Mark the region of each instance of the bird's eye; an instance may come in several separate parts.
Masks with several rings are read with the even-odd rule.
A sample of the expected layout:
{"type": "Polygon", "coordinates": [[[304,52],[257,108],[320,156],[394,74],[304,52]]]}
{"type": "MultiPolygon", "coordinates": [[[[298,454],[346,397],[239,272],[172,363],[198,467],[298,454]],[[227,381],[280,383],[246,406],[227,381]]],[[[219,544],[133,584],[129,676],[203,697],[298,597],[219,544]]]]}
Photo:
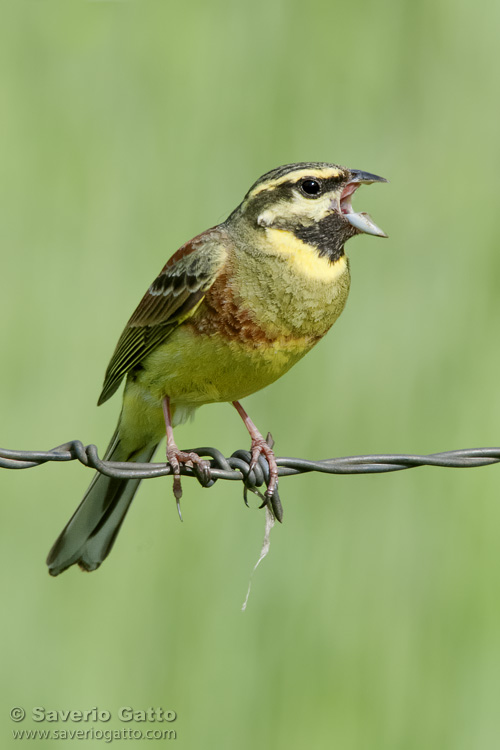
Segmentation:
{"type": "Polygon", "coordinates": [[[310,197],[316,197],[320,195],[321,191],[321,184],[318,180],[314,179],[306,179],[301,182],[301,188],[304,194],[310,197]]]}

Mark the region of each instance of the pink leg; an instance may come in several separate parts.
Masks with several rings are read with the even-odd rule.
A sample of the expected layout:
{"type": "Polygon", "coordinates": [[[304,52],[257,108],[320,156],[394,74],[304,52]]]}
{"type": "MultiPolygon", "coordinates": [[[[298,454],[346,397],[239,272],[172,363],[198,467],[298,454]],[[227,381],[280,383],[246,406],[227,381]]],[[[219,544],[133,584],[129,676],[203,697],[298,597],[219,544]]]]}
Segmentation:
{"type": "Polygon", "coordinates": [[[196,465],[200,469],[201,473],[209,478],[210,474],[210,465],[209,461],[201,459],[197,453],[180,451],[177,446],[174,439],[173,432],[170,405],[170,398],[165,396],[162,403],[166,429],[167,446],[166,457],[172,468],[174,477],[173,482],[173,490],[176,501],[179,516],[182,521],[180,506],[180,499],[182,496],[182,491],[180,475],[180,463],[184,464],[192,468],[196,465]]]}
{"type": "Polygon", "coordinates": [[[276,463],[275,454],[246,412],[238,401],[232,401],[233,405],[236,409],[243,420],[251,438],[251,448],[252,456],[250,465],[250,469],[253,469],[257,463],[259,457],[262,453],[267,460],[269,467],[269,479],[266,497],[270,499],[277,489],[278,483],[278,467],[276,463]]]}

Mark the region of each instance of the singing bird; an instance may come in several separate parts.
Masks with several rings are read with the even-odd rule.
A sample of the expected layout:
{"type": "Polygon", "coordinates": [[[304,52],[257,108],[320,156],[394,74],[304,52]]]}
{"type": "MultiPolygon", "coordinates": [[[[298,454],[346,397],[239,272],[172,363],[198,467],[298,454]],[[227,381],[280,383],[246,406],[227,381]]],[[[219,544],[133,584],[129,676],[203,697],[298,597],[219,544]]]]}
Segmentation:
{"type": "MultiPolygon", "coordinates": [[[[353,212],[351,198],[360,185],[387,181],[373,174],[328,163],[308,162],[280,166],[259,178],[227,220],[188,241],[169,260],[149,288],[124,329],[109,363],[98,405],[110,399],[126,376],[122,409],[118,424],[104,457],[110,461],[149,462],[166,431],[167,457],[174,474],[174,493],[178,504],[181,493],[179,464],[194,466],[207,475],[208,463],[195,454],[180,451],[174,441],[173,428],[190,417],[200,405],[232,401],[250,433],[253,464],[262,453],[269,464],[268,500],[276,490],[278,474],[274,453],[238,401],[268,385],[284,374],[324,336],[344,309],[350,286],[349,264],[344,252],[345,241],[359,233],[386,237],[367,214],[353,212]]],[[[113,478],[97,473],[79,506],[54,544],[47,559],[50,574],[54,577],[75,563],[88,572],[96,569],[108,555],[141,480],[113,478]]]]}

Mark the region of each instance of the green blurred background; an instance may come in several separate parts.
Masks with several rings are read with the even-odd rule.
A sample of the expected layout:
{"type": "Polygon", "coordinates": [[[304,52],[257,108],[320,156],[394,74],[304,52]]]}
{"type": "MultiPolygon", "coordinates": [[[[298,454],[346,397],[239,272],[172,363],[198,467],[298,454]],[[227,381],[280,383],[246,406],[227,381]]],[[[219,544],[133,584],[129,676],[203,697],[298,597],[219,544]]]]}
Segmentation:
{"type": "MultiPolygon", "coordinates": [[[[348,244],[354,282],[346,311],[327,338],[280,382],[243,402],[262,431],[273,430],[278,454],[315,458],[373,452],[425,452],[500,444],[498,324],[500,320],[498,235],[500,7],[496,2],[363,0],[353,3],[256,0],[249,4],[193,0],[184,2],[3,3],[0,13],[0,185],[1,445],[12,448],[45,449],[74,438],[105,448],[120,410],[119,398],[95,408],[105,367],[126,319],[168,257],[182,242],[226,217],[258,176],[282,162],[329,160],[384,175],[391,184],[362,189],[354,201],[390,234],[389,240],[359,237],[348,244]]],[[[239,611],[263,537],[264,513],[244,508],[239,485],[219,482],[211,491],[185,480],[182,525],[178,522],[168,479],[144,483],[108,561],[92,576],[73,570],[50,580],[44,556],[85,490],[92,473],[76,463],[46,466],[30,472],[1,471],[2,663],[1,747],[34,745],[12,740],[12,728],[49,728],[28,720],[16,726],[7,716],[11,706],[108,710],[115,716],[107,725],[50,725],[54,728],[175,728],[180,748],[337,748],[341,750],[488,749],[500,746],[500,467],[469,470],[420,469],[391,475],[340,477],[310,475],[281,481],[285,523],[272,531],[271,553],[255,574],[248,610],[239,611]],[[115,717],[119,706],[159,706],[179,712],[175,725],[121,725],[115,717]]],[[[244,428],[229,405],[205,407],[176,436],[183,447],[213,444],[227,453],[249,444],[244,428]]]]}

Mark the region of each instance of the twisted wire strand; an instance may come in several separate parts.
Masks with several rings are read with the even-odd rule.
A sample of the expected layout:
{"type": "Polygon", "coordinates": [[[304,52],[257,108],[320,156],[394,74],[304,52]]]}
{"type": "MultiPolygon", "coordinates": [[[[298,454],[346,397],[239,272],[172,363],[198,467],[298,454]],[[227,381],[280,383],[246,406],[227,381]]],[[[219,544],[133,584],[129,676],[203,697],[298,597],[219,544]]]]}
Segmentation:
{"type": "MultiPolygon", "coordinates": [[[[447,468],[471,468],[500,463],[500,447],[489,447],[448,451],[426,455],[385,454],[379,455],[375,454],[334,458],[315,461],[300,458],[276,457],[280,477],[310,472],[318,472],[330,474],[356,474],[393,472],[423,466],[431,466],[447,468]]],[[[27,451],[0,449],[0,468],[13,469],[27,469],[50,462],[78,460],[84,465],[111,477],[129,479],[147,479],[171,474],[171,466],[165,463],[132,463],[103,461],[98,454],[97,447],[92,444],[85,446],[81,441],[73,440],[47,451],[27,451]]],[[[226,457],[217,449],[207,446],[193,449],[198,455],[210,457],[211,480],[206,483],[194,468],[182,465],[181,474],[185,476],[196,476],[204,486],[212,486],[216,480],[242,480],[249,489],[260,487],[268,478],[268,462],[261,456],[256,467],[250,472],[251,453],[246,450],[237,450],[230,457],[226,457]]]]}

